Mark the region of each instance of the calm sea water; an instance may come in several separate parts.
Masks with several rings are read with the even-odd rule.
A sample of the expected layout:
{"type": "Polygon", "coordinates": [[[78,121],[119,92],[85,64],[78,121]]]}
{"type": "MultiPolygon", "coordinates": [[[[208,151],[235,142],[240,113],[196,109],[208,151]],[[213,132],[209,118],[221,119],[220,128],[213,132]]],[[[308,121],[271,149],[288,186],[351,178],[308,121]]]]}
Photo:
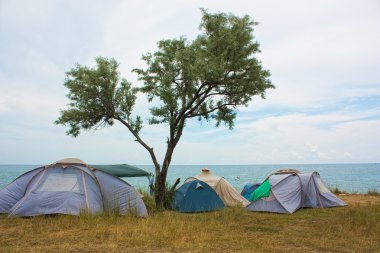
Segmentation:
{"type": "MultiPolygon", "coordinates": [[[[194,176],[200,172],[202,168],[207,167],[215,174],[226,178],[236,189],[240,191],[246,183],[252,183],[261,182],[270,173],[282,168],[293,168],[305,172],[318,171],[325,182],[328,186],[333,188],[337,187],[340,189],[350,192],[364,193],[370,190],[375,190],[380,191],[380,163],[373,163],[371,164],[301,164],[261,165],[172,165],[169,170],[168,177],[168,181],[172,183],[178,178],[181,178],[182,183],[188,177],[194,176]],[[240,180],[235,179],[240,176],[240,180]]],[[[17,177],[25,172],[38,167],[38,165],[0,165],[0,189],[11,182],[17,177]]],[[[125,180],[134,186],[144,188],[148,186],[148,180],[145,178],[125,178],[125,180]]],[[[136,165],[138,167],[153,172],[153,166],[136,165]]]]}

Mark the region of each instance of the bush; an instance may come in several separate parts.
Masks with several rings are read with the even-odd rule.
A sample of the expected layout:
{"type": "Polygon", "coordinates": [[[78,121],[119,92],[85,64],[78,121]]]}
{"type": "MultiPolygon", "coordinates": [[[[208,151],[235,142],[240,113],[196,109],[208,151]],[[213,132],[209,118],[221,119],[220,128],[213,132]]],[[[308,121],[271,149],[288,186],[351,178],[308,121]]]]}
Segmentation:
{"type": "Polygon", "coordinates": [[[367,195],[376,196],[380,196],[380,192],[375,189],[370,189],[369,191],[368,189],[367,195]]]}
{"type": "Polygon", "coordinates": [[[153,212],[156,208],[155,207],[155,203],[154,196],[150,194],[149,193],[146,189],[140,188],[138,188],[137,191],[142,195],[142,199],[147,208],[148,212],[149,213],[153,212]]]}
{"type": "Polygon", "coordinates": [[[337,195],[342,194],[349,194],[345,191],[341,190],[336,186],[335,188],[330,189],[331,192],[337,195]]]}
{"type": "MultiPolygon", "coordinates": [[[[151,195],[147,190],[141,188],[137,188],[138,192],[142,195],[142,198],[148,210],[148,212],[157,211],[157,208],[155,204],[155,195],[151,195]]],[[[171,210],[172,208],[172,201],[174,197],[176,188],[173,189],[173,185],[172,185],[167,182],[166,182],[165,186],[164,205],[164,209],[169,210],[167,209],[171,210]]]]}
{"type": "Polygon", "coordinates": [[[175,187],[173,190],[173,185],[172,185],[167,182],[166,181],[165,187],[164,204],[164,208],[167,209],[172,209],[172,202],[175,195],[175,187]]]}

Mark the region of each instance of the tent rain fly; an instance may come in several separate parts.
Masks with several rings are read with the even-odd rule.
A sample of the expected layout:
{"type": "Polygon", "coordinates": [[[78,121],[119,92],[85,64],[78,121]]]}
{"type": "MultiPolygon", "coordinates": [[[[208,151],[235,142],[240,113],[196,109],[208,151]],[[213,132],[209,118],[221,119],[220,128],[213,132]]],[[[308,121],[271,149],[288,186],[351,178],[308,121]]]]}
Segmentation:
{"type": "Polygon", "coordinates": [[[114,176],[121,177],[146,177],[149,179],[153,176],[152,173],[148,172],[144,170],[131,165],[125,164],[120,164],[116,165],[89,165],[92,167],[110,174],[114,176]]]}

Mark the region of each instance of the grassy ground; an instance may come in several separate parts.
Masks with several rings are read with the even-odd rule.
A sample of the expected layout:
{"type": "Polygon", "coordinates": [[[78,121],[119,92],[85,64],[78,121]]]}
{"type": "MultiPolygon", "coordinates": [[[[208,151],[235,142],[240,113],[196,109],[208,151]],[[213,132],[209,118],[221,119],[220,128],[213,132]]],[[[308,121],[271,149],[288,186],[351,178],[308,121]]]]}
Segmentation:
{"type": "Polygon", "coordinates": [[[237,208],[229,208],[223,211],[199,214],[182,214],[168,211],[153,213],[146,219],[127,216],[103,215],[92,217],[59,216],[28,218],[16,218],[10,219],[0,215],[0,252],[334,252],[380,252],[380,197],[365,195],[347,195],[340,197],[350,205],[346,207],[323,209],[302,209],[291,215],[250,212],[237,208]]]}

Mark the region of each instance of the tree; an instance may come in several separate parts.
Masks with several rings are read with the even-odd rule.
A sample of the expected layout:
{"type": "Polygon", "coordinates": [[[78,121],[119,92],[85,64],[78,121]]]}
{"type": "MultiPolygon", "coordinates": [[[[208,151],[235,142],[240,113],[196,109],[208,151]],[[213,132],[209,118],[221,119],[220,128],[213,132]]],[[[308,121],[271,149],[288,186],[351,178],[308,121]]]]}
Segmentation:
{"type": "Polygon", "coordinates": [[[142,55],[146,65],[146,69],[134,69],[143,83],[143,87],[135,88],[125,79],[120,80],[119,74],[117,70],[118,64],[115,60],[100,57],[96,58],[97,68],[90,68],[78,65],[66,73],[66,80],[64,84],[69,90],[68,96],[71,101],[67,110],[63,110],[55,124],[69,125],[70,129],[67,133],[75,137],[79,135],[81,130],[88,130],[111,125],[117,120],[126,126],[136,139],[149,153],[154,164],[156,177],[154,186],[156,206],[162,209],[165,192],[165,187],[167,175],[174,151],[183,133],[187,120],[194,118],[208,121],[215,120],[217,128],[222,122],[232,130],[239,106],[247,106],[255,94],[265,98],[265,89],[274,88],[269,79],[270,73],[262,67],[261,62],[255,58],[255,54],[259,52],[259,44],[253,40],[253,26],[257,24],[251,20],[249,16],[240,17],[223,13],[211,14],[202,9],[202,20],[200,26],[201,33],[192,42],[183,37],[176,39],[158,41],[158,51],[142,55]],[[132,118],[132,112],[137,92],[145,93],[149,101],[155,105],[150,110],[152,117],[148,120],[148,124],[164,124],[168,126],[167,148],[163,163],[159,163],[152,147],[142,140],[140,133],[143,123],[140,117],[132,118]]]}

